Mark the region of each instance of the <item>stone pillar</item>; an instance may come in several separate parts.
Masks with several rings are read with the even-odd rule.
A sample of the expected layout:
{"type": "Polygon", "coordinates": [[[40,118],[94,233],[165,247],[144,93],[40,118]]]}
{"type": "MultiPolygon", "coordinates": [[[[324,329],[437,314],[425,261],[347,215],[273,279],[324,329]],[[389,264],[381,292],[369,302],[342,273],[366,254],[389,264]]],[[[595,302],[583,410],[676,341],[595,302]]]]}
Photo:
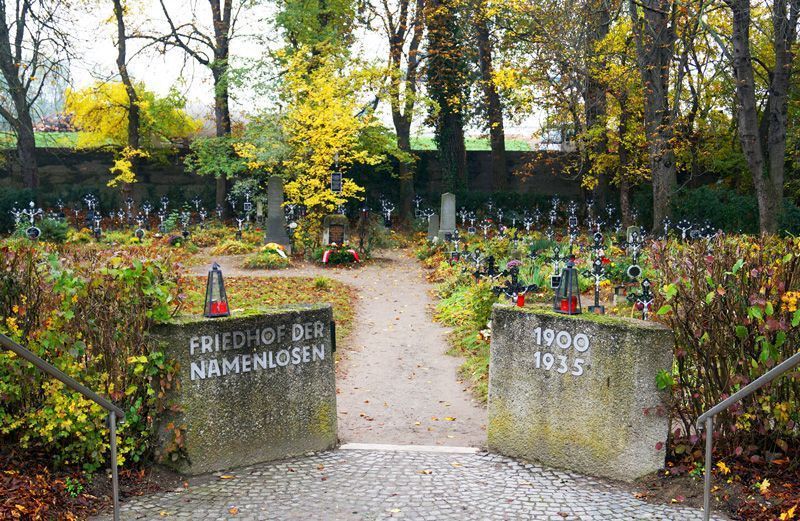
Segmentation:
{"type": "Polygon", "coordinates": [[[440,217],[439,238],[443,240],[446,233],[453,233],[456,229],[456,199],[454,194],[448,192],[441,195],[441,210],[440,217]]]}
{"type": "Polygon", "coordinates": [[[283,180],[280,176],[274,175],[269,178],[268,182],[267,205],[267,219],[265,239],[265,243],[276,243],[282,245],[288,254],[291,254],[291,241],[286,231],[286,222],[283,204],[283,180]]]}
{"type": "Polygon", "coordinates": [[[435,240],[438,236],[439,230],[439,214],[434,214],[430,216],[428,223],[428,227],[427,240],[431,241],[435,240]]]}
{"type": "Polygon", "coordinates": [[[656,376],[659,371],[672,369],[674,337],[671,331],[662,325],[639,320],[589,314],[571,316],[559,314],[547,308],[519,308],[506,305],[494,305],[490,353],[488,446],[491,451],[540,462],[545,465],[629,482],[663,468],[669,427],[663,392],[657,389],[656,376]]]}
{"type": "Polygon", "coordinates": [[[158,432],[161,457],[174,440],[174,432],[169,426],[183,426],[185,456],[174,460],[162,457],[162,462],[183,473],[193,475],[223,470],[330,449],[337,444],[337,419],[331,305],[290,305],[251,315],[209,319],[201,317],[184,318],[156,329],[155,338],[163,348],[167,358],[179,366],[178,385],[173,382],[167,399],[178,407],[164,414],[158,432]]]}

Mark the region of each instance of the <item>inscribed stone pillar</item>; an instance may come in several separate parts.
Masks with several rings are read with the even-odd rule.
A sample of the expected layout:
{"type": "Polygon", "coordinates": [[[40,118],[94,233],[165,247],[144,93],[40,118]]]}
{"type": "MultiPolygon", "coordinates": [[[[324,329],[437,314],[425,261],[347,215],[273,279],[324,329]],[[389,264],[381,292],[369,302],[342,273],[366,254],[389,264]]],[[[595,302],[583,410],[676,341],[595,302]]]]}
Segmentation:
{"type": "Polygon", "coordinates": [[[488,413],[488,446],[491,451],[540,462],[548,466],[629,482],[664,468],[669,412],[664,404],[665,394],[657,388],[656,377],[660,370],[671,371],[674,339],[671,330],[660,324],[633,319],[587,314],[567,316],[546,308],[520,308],[496,304],[493,311],[490,356],[488,413]]]}
{"type": "Polygon", "coordinates": [[[456,199],[454,194],[448,192],[441,195],[441,210],[440,217],[439,238],[443,240],[446,233],[453,233],[456,229],[456,199]]]}
{"type": "Polygon", "coordinates": [[[287,253],[291,254],[291,241],[286,231],[286,223],[283,205],[283,180],[280,176],[274,175],[269,178],[268,183],[268,192],[267,197],[268,211],[265,239],[265,243],[269,243],[273,242],[282,245],[287,253]]]}
{"type": "Polygon", "coordinates": [[[289,306],[223,318],[186,317],[158,327],[153,335],[169,360],[177,364],[179,385],[172,383],[167,399],[176,406],[165,413],[159,426],[159,451],[164,463],[185,474],[193,475],[224,470],[326,450],[337,445],[337,426],[332,309],[329,304],[289,306]],[[176,460],[165,452],[174,447],[175,425],[182,429],[183,451],[176,460]]]}

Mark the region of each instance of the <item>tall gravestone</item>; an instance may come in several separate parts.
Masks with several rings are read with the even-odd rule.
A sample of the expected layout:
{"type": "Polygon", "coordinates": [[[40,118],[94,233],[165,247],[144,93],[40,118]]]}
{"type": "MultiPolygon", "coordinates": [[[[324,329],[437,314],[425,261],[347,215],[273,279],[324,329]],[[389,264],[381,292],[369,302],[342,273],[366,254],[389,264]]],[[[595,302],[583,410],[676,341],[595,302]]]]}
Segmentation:
{"type": "Polygon", "coordinates": [[[446,233],[452,234],[456,229],[456,198],[454,194],[448,192],[441,195],[441,210],[440,217],[439,238],[444,239],[446,233]]]}
{"type": "Polygon", "coordinates": [[[428,225],[427,240],[431,241],[435,240],[438,236],[439,230],[439,214],[432,214],[429,218],[428,225]]]}
{"type": "Polygon", "coordinates": [[[283,180],[280,176],[274,175],[269,178],[268,182],[267,205],[267,221],[265,239],[265,243],[277,243],[284,247],[285,251],[290,254],[291,252],[291,242],[286,230],[286,222],[283,204],[284,199],[283,180]]]}
{"type": "Polygon", "coordinates": [[[672,370],[674,334],[667,328],[653,322],[588,314],[573,316],[559,314],[546,308],[520,308],[496,304],[493,311],[489,369],[488,436],[489,449],[505,455],[537,461],[550,466],[629,482],[663,468],[669,424],[663,393],[657,389],[656,376],[660,370],[672,370]]]}
{"type": "Polygon", "coordinates": [[[174,446],[174,427],[183,428],[184,452],[177,460],[162,458],[164,463],[185,474],[195,475],[290,457],[331,448],[337,444],[337,422],[331,305],[298,305],[259,312],[248,316],[207,319],[200,317],[181,319],[158,328],[154,334],[169,360],[176,362],[178,369],[178,385],[173,384],[168,398],[176,407],[166,414],[159,428],[159,444],[163,456],[174,446]]]}

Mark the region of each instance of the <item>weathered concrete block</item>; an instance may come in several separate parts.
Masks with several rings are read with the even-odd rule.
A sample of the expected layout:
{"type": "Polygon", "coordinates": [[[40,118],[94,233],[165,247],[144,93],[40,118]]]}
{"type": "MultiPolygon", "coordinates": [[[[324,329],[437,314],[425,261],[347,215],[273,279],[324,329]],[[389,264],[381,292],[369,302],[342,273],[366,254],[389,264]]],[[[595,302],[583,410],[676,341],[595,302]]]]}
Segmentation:
{"type": "Polygon", "coordinates": [[[656,386],[656,376],[660,369],[670,370],[672,366],[673,333],[660,324],[638,320],[588,314],[573,316],[562,315],[545,308],[520,308],[496,304],[493,311],[489,374],[488,443],[490,450],[506,455],[538,461],[546,465],[629,482],[664,467],[665,449],[656,450],[657,443],[666,441],[669,427],[663,401],[665,396],[656,386]]]}
{"type": "Polygon", "coordinates": [[[198,474],[284,458],[332,448],[337,444],[337,422],[334,365],[331,337],[332,311],[330,305],[298,306],[259,311],[247,316],[208,319],[200,317],[185,319],[157,328],[156,337],[165,349],[167,358],[179,363],[179,384],[171,396],[179,410],[164,417],[159,430],[161,448],[169,447],[175,437],[167,425],[185,426],[185,456],[175,461],[165,458],[165,463],[186,474],[198,474]]]}

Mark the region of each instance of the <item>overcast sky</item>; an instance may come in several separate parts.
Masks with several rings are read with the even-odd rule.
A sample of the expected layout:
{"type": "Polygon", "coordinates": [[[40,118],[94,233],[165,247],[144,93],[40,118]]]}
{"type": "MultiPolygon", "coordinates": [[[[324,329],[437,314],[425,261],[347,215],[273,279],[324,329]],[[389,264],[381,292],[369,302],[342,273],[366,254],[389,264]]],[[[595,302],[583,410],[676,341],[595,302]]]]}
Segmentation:
{"type": "MultiPolygon", "coordinates": [[[[167,93],[171,87],[176,87],[187,96],[189,112],[194,116],[210,119],[213,110],[213,87],[210,71],[193,60],[186,60],[183,52],[176,50],[161,54],[152,50],[140,52],[144,42],[134,41],[128,43],[129,69],[135,80],[144,81],[147,88],[161,94],[167,93]]],[[[114,44],[116,32],[111,2],[107,0],[96,0],[96,8],[77,20],[74,35],[78,58],[72,63],[72,79],[76,89],[87,86],[99,79],[115,78],[116,74],[116,48],[114,44]]],[[[271,20],[273,3],[268,6],[252,9],[242,15],[238,25],[242,38],[231,42],[231,53],[235,62],[261,57],[268,40],[277,40],[271,20]],[[250,35],[259,35],[258,40],[250,35]]],[[[164,31],[166,27],[159,0],[145,0],[131,3],[142,7],[129,14],[129,35],[137,28],[143,32],[164,31]]],[[[207,0],[165,0],[177,23],[190,21],[193,10],[197,15],[197,22],[206,28],[210,22],[210,11],[207,0]]],[[[354,54],[369,60],[385,61],[387,46],[380,35],[363,28],[356,34],[354,54]]],[[[270,106],[270,99],[265,96],[257,96],[250,88],[243,87],[234,89],[231,107],[234,119],[240,119],[243,114],[270,106]]],[[[539,118],[533,117],[516,126],[507,125],[507,134],[528,137],[538,129],[539,118]]],[[[381,119],[389,128],[393,128],[386,105],[382,102],[379,108],[381,119]]],[[[431,135],[430,129],[416,127],[413,132],[422,135],[431,135]]],[[[469,135],[479,135],[480,131],[472,130],[469,135]]],[[[274,47],[280,46],[280,42],[275,42],[274,47]]]]}

